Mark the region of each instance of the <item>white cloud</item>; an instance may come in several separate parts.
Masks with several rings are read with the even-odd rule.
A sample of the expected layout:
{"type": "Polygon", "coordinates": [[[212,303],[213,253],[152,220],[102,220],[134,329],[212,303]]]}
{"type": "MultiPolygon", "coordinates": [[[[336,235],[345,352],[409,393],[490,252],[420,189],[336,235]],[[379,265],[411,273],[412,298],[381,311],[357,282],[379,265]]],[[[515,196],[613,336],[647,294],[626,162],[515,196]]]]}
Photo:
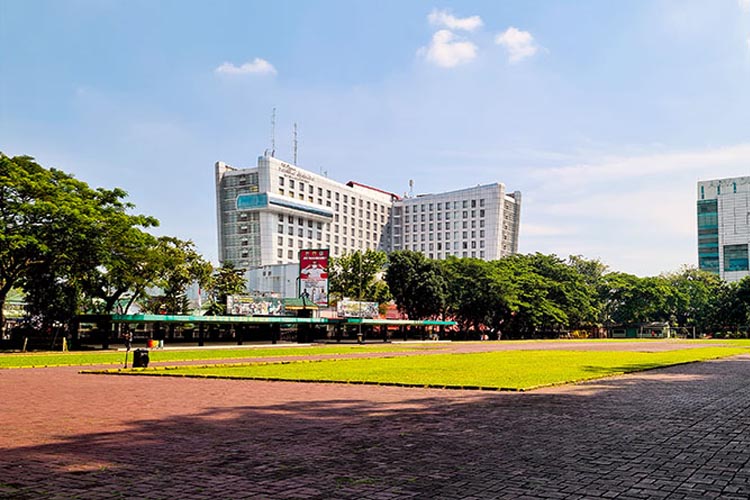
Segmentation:
{"type": "Polygon", "coordinates": [[[434,34],[431,42],[429,46],[420,48],[417,53],[424,56],[427,60],[441,67],[450,68],[466,63],[476,58],[477,51],[477,47],[471,42],[463,40],[457,40],[454,34],[448,30],[440,30],[434,34]]]}
{"type": "Polygon", "coordinates": [[[677,269],[683,264],[695,264],[697,260],[695,206],[697,195],[697,181],[747,175],[747,167],[750,163],[750,142],[717,148],[612,157],[561,167],[536,169],[528,173],[528,187],[524,190],[521,229],[522,252],[537,251],[562,255],[581,254],[590,258],[600,258],[613,269],[643,275],[650,275],[677,269]],[[556,227],[564,230],[556,234],[556,227]]]}
{"type": "Polygon", "coordinates": [[[458,18],[450,14],[448,10],[439,10],[435,9],[427,16],[430,24],[456,30],[460,30],[473,31],[483,25],[481,18],[477,15],[464,18],[458,18]]]}
{"type": "Polygon", "coordinates": [[[536,44],[533,37],[530,32],[518,30],[516,27],[510,27],[505,32],[498,34],[495,38],[495,43],[504,47],[508,51],[510,63],[515,63],[532,56],[537,52],[539,48],[536,44]]]}
{"type": "Polygon", "coordinates": [[[273,65],[261,58],[256,58],[251,62],[244,63],[240,67],[228,62],[225,62],[214,70],[218,74],[236,75],[251,74],[266,74],[275,75],[277,72],[273,65]]]}
{"type": "Polygon", "coordinates": [[[738,0],[738,4],[741,9],[745,12],[746,12],[750,13],[750,0],[738,0]]]}

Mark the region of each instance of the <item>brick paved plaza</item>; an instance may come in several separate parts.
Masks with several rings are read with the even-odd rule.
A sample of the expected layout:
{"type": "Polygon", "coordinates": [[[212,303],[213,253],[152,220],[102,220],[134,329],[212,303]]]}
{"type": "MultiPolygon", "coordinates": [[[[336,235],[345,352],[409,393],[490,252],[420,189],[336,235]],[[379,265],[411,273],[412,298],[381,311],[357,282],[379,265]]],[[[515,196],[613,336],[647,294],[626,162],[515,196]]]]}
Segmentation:
{"type": "Polygon", "coordinates": [[[434,390],[352,385],[81,375],[76,368],[20,369],[0,370],[0,498],[17,499],[54,498],[64,499],[147,498],[158,499],[327,498],[385,499],[398,498],[486,499],[491,498],[669,498],[750,498],[750,357],[741,356],[725,360],[691,364],[581,384],[522,393],[434,390]]]}

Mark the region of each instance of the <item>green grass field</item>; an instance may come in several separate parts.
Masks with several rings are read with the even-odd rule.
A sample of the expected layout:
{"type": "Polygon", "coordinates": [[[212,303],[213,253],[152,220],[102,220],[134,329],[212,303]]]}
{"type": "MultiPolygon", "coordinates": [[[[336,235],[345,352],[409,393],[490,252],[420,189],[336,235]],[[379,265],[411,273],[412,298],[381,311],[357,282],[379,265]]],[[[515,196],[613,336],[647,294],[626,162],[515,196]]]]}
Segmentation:
{"type": "MultiPolygon", "coordinates": [[[[236,359],[263,357],[325,355],[388,352],[400,352],[426,349],[435,347],[417,347],[390,345],[378,346],[340,346],[257,348],[232,349],[178,350],[168,350],[164,351],[152,350],[149,354],[150,362],[169,362],[236,359]]],[[[120,352],[87,352],[8,354],[0,354],[0,368],[15,368],[69,366],[105,365],[119,365],[124,363],[125,351],[120,352]]],[[[132,351],[128,359],[132,362],[132,351]]]]}
{"type": "Polygon", "coordinates": [[[331,360],[316,362],[302,362],[168,368],[161,368],[118,372],[132,374],[244,379],[331,382],[475,389],[526,390],[552,385],[576,382],[632,372],[747,353],[747,349],[723,347],[706,347],[662,352],[568,351],[507,351],[471,354],[443,354],[382,358],[331,360]]]}

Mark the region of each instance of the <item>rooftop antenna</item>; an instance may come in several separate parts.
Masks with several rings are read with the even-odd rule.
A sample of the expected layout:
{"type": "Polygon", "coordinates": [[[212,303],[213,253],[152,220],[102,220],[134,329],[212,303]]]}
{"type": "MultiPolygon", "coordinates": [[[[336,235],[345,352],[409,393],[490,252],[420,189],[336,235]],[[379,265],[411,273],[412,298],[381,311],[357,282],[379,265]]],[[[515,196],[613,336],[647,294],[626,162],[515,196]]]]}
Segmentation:
{"type": "Polygon", "coordinates": [[[409,198],[413,197],[413,193],[414,181],[415,180],[411,179],[409,181],[409,198]]]}
{"type": "Polygon", "coordinates": [[[272,110],[271,125],[271,157],[275,157],[275,132],[276,114],[276,110],[275,106],[272,110]]]}
{"type": "Polygon", "coordinates": [[[293,161],[294,165],[297,165],[297,154],[298,150],[297,131],[297,123],[295,122],[293,126],[293,161]]]}

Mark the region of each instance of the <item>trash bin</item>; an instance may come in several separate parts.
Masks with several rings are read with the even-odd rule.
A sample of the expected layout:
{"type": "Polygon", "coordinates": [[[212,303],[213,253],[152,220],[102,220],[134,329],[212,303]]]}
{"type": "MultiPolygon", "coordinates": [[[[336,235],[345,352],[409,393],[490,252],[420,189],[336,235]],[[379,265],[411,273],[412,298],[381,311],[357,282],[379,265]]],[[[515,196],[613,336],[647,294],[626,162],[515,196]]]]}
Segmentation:
{"type": "Polygon", "coordinates": [[[148,351],[141,349],[136,349],[133,353],[133,357],[132,368],[147,368],[149,363],[149,355],[148,351]]]}

